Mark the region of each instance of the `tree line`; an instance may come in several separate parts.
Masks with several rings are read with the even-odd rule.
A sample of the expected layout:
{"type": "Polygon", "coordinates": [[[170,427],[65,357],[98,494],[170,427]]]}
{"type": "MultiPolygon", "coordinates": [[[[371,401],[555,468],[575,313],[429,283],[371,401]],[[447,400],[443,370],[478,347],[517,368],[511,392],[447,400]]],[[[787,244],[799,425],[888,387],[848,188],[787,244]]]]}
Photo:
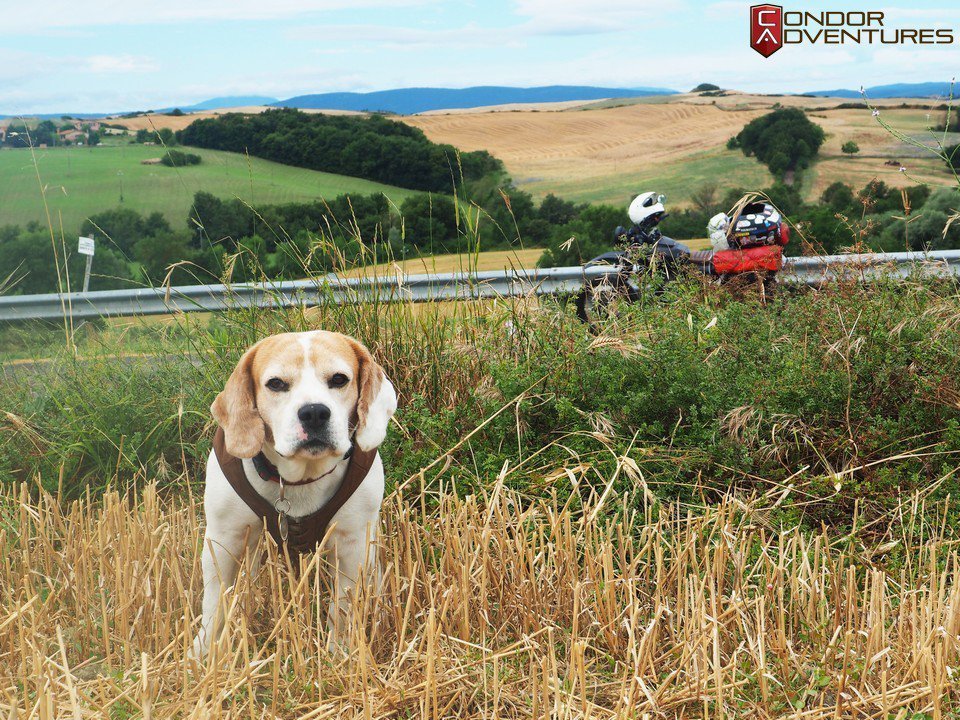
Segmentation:
{"type": "Polygon", "coordinates": [[[377,115],[362,117],[309,114],[293,109],[276,109],[253,115],[230,114],[196,121],[179,133],[180,142],[186,145],[244,153],[288,165],[363,178],[411,189],[435,192],[449,192],[463,180],[469,181],[502,171],[502,163],[485,151],[459,152],[452,146],[431,142],[420,129],[377,115]]]}
{"type": "MultiPolygon", "coordinates": [[[[612,248],[614,227],[630,223],[624,206],[578,204],[549,194],[538,205],[528,193],[509,187],[501,195],[499,187],[472,187],[478,194],[469,201],[438,193],[415,193],[397,207],[382,194],[341,196],[328,201],[251,206],[238,199],[222,199],[205,192],[197,193],[185,223],[176,229],[160,212],[144,216],[126,207],[95,214],[82,224],[81,234],[95,237],[97,245],[91,289],[99,290],[170,281],[174,285],[215,282],[229,269],[232,281],[302,278],[309,273],[324,273],[375,257],[380,260],[529,246],[545,247],[540,266],[578,265],[612,248]]],[[[777,183],[763,191],[799,231],[786,249],[788,255],[809,252],[832,254],[851,248],[890,251],[960,248],[960,223],[947,224],[954,208],[960,206],[960,191],[917,186],[901,191],[876,180],[856,191],[840,181],[830,185],[816,202],[805,203],[795,187],[777,183]]],[[[0,227],[0,266],[20,279],[11,292],[24,294],[56,291],[68,271],[75,284],[84,264],[73,243],[55,242],[57,263],[49,230],[36,222],[23,227],[0,227]]],[[[723,192],[715,182],[702,185],[692,194],[692,207],[670,212],[660,226],[666,235],[680,239],[704,238],[706,222],[717,212],[728,212],[748,190],[734,187],[723,192]]]]}
{"type": "MultiPolygon", "coordinates": [[[[469,184],[461,198],[441,193],[414,193],[397,206],[382,194],[337,196],[333,200],[253,206],[239,199],[223,199],[206,192],[196,192],[188,217],[176,228],[160,213],[144,215],[123,206],[93,215],[81,225],[80,234],[95,238],[97,245],[91,291],[165,282],[180,285],[218,281],[228,270],[231,281],[302,278],[307,274],[329,272],[374,257],[386,260],[454,252],[468,252],[543,244],[543,238],[567,236],[569,223],[581,213],[592,213],[590,206],[574,204],[549,195],[538,205],[529,193],[487,179],[469,184]]],[[[51,242],[49,229],[35,222],[24,227],[7,226],[0,229],[0,266],[13,271],[18,280],[11,293],[22,294],[53,292],[63,286],[68,273],[75,280],[82,274],[83,259],[76,254],[75,240],[51,242]]]]}

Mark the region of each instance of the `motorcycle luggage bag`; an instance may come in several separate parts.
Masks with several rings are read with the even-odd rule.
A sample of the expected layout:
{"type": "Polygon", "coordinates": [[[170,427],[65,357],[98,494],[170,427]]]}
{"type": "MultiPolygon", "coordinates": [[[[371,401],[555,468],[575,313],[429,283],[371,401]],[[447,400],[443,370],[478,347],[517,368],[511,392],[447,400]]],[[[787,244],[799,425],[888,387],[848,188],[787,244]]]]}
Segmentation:
{"type": "Polygon", "coordinates": [[[713,257],[714,269],[717,274],[735,274],[762,270],[774,272],[779,271],[783,266],[782,248],[778,245],[766,245],[742,249],[733,249],[715,252],[713,257]]]}
{"type": "Polygon", "coordinates": [[[785,245],[789,237],[784,238],[782,230],[783,226],[781,216],[771,204],[760,202],[747,204],[733,222],[728,239],[729,247],[743,249],[760,246],[785,245]]]}

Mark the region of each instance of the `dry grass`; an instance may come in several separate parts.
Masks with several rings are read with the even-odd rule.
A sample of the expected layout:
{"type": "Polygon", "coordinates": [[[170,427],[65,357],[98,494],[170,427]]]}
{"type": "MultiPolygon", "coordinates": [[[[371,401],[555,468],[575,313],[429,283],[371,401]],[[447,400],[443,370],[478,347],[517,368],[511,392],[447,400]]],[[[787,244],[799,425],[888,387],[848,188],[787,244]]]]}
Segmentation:
{"type": "MultiPolygon", "coordinates": [[[[863,535],[838,539],[767,528],[763,511],[732,500],[705,511],[646,505],[645,515],[612,517],[608,510],[627,505],[607,492],[587,493],[582,482],[589,469],[574,466],[543,471],[546,487],[575,482],[574,502],[521,496],[503,485],[506,468],[484,496],[461,499],[446,489],[388,497],[383,514],[382,553],[386,567],[382,594],[355,602],[356,651],[345,661],[326,656],[322,573],[291,573],[272,549],[254,584],[246,574],[225,600],[230,630],[205,664],[184,659],[194,631],[200,590],[198,504],[193,499],[162,501],[152,488],[126,501],[114,493],[64,506],[48,495],[32,496],[25,488],[4,490],[0,536],[0,709],[7,717],[367,717],[479,718],[792,717],[798,718],[897,717],[920,711],[938,719],[955,706],[960,603],[955,546],[936,530],[919,525],[917,507],[905,507],[901,532],[863,541],[863,535]],[[896,570],[885,571],[885,553],[902,553],[896,570]]],[[[620,465],[646,490],[633,464],[620,465]]]]}

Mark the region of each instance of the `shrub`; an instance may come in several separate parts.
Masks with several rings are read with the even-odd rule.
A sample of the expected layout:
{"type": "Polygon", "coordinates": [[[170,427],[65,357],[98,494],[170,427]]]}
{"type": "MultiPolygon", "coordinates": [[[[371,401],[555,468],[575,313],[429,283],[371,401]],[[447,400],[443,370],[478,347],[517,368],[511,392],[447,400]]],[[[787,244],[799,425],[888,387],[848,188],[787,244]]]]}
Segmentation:
{"type": "Polygon", "coordinates": [[[135,142],[140,144],[147,143],[151,143],[168,146],[177,144],[177,139],[175,134],[170,128],[162,128],[155,131],[153,130],[141,129],[136,132],[135,137],[135,142]]]}
{"type": "Polygon", "coordinates": [[[458,235],[456,208],[452,199],[447,196],[423,193],[412,196],[403,202],[399,210],[404,220],[404,241],[426,252],[434,253],[440,252],[447,246],[455,247],[458,235]]]}
{"type": "Polygon", "coordinates": [[[604,205],[595,205],[584,209],[577,218],[555,230],[538,264],[543,267],[579,265],[598,255],[613,249],[614,243],[613,233],[616,227],[628,222],[625,210],[604,205]]]}
{"type": "MultiPolygon", "coordinates": [[[[790,482],[803,499],[804,514],[790,521],[847,526],[857,506],[862,520],[887,511],[914,489],[929,487],[930,501],[960,492],[954,470],[960,441],[960,339],[954,286],[932,282],[879,282],[867,287],[845,285],[781,296],[764,307],[748,297],[702,291],[698,283],[676,285],[671,302],[640,305],[598,344],[563,306],[545,299],[533,308],[519,300],[479,314],[464,306],[354,305],[320,307],[315,311],[237,310],[217,318],[209,329],[188,321],[176,326],[145,325],[135,331],[151,349],[151,358],[132,361],[105,345],[102,356],[79,361],[69,352],[45,367],[29,393],[13,382],[0,386],[0,405],[20,422],[1,426],[0,477],[39,480],[49,488],[63,481],[68,495],[80,495],[85,486],[197,477],[210,446],[209,404],[245,347],[272,332],[320,327],[347,332],[369,344],[404,398],[399,415],[404,431],[392,433],[382,452],[391,488],[456,446],[443,480],[451,490],[472,493],[480,482],[494,484],[506,462],[511,468],[508,482],[528,492],[544,492],[540,468],[564,463],[596,467],[600,493],[622,454],[633,459],[648,489],[660,497],[700,503],[731,491],[765,492],[790,482]],[[517,466],[517,457],[537,460],[517,466]]],[[[635,474],[623,472],[611,495],[642,504],[635,474]]],[[[549,486],[562,498],[573,492],[591,493],[591,473],[580,490],[564,482],[549,486]]],[[[84,354],[104,340],[79,338],[84,354]]]]}
{"type": "Polygon", "coordinates": [[[956,108],[949,111],[944,111],[939,122],[930,129],[941,132],[945,131],[950,132],[960,132],[960,114],[956,108]]]}
{"type": "Polygon", "coordinates": [[[166,166],[171,167],[183,167],[191,165],[197,165],[201,163],[202,159],[199,155],[176,150],[169,150],[161,159],[161,163],[166,166]]]}

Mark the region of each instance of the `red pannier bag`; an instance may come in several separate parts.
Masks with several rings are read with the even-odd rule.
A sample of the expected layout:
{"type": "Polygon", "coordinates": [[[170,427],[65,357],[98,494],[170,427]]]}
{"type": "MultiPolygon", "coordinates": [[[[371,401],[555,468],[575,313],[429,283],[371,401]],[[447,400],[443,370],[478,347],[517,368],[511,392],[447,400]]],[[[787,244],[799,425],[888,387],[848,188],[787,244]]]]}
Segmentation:
{"type": "Polygon", "coordinates": [[[717,274],[735,274],[760,270],[776,272],[783,268],[783,254],[781,245],[766,245],[742,249],[732,249],[715,252],[713,258],[714,269],[717,274]]]}

